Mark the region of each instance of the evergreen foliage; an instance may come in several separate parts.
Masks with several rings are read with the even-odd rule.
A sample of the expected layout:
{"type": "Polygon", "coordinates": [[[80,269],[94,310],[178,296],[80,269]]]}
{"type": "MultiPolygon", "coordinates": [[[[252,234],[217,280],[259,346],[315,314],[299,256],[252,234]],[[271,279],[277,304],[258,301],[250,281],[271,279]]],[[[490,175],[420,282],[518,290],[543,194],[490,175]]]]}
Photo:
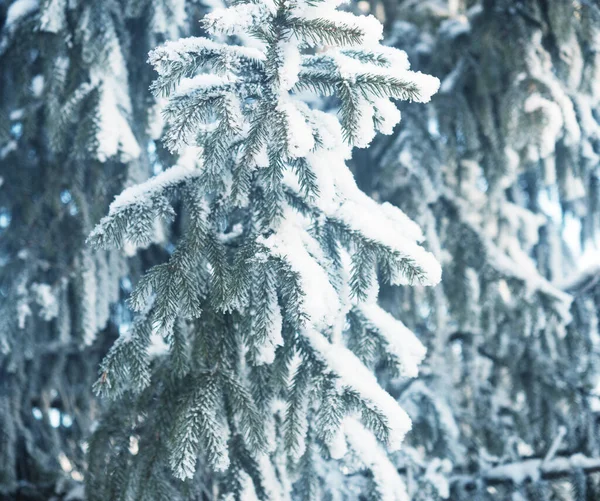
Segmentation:
{"type": "Polygon", "coordinates": [[[153,267],[140,279],[128,303],[139,315],[129,330],[119,337],[102,364],[96,391],[113,399],[107,422],[98,429],[90,446],[89,498],[106,499],[115,491],[123,499],[176,499],[187,491],[205,492],[208,499],[323,499],[327,491],[339,488],[324,477],[327,469],[339,470],[340,465],[321,466],[331,457],[370,474],[363,492],[373,499],[405,499],[404,485],[383,447],[397,451],[411,423],[404,410],[379,385],[370,368],[383,356],[396,373],[413,378],[425,351],[413,333],[377,305],[378,273],[387,283],[433,285],[440,280],[439,264],[417,244],[424,238],[416,225],[390,204],[379,205],[359,191],[345,163],[353,146],[367,146],[377,130],[389,133],[401,117],[390,98],[427,102],[439,86],[435,78],[410,71],[405,53],[380,46],[381,26],[374,18],[339,12],[337,1],[261,1],[212,10],[202,22],[214,39],[192,37],[166,43],[149,54],[158,75],[152,89],[168,99],[163,112],[167,125],[164,142],[179,158],[178,164],[119,195],[88,240],[97,249],[143,244],[151,240],[157,220],[182,219],[182,232],[167,262],[153,267]],[[306,104],[300,97],[307,91],[336,98],[339,119],[306,104]],[[229,35],[248,41],[245,46],[223,41],[229,35]]]}
{"type": "Polygon", "coordinates": [[[340,0],[210,0],[0,0],[0,500],[122,500],[527,501],[591,501],[600,499],[598,370],[600,174],[599,5],[593,0],[370,0],[340,5],[340,0]],[[432,255],[420,248],[425,236],[432,255]]]}

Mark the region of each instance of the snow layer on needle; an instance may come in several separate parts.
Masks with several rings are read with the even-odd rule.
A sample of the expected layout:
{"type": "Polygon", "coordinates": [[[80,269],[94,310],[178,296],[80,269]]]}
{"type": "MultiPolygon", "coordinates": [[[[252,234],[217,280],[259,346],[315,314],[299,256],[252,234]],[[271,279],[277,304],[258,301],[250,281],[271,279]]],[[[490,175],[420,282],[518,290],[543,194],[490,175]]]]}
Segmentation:
{"type": "Polygon", "coordinates": [[[134,185],[126,189],[120,194],[116,196],[109,209],[109,217],[132,205],[137,204],[145,204],[150,203],[152,196],[186,180],[200,175],[201,171],[198,167],[199,147],[188,147],[184,151],[176,165],[164,171],[142,183],[134,185]]]}
{"type": "MultiPolygon", "coordinates": [[[[373,63],[362,62],[345,54],[344,51],[336,48],[325,52],[324,55],[331,57],[335,64],[341,77],[348,82],[353,83],[362,75],[369,75],[371,78],[377,76],[389,79],[394,79],[402,82],[407,85],[411,85],[417,88],[417,93],[413,98],[414,102],[425,103],[430,101],[432,96],[439,90],[440,82],[438,78],[419,72],[414,72],[407,69],[408,63],[399,65],[392,64],[388,67],[377,65],[373,63]]],[[[398,56],[401,62],[405,59],[401,56],[398,56]]]]}
{"type": "Polygon", "coordinates": [[[364,428],[361,423],[352,418],[345,418],[342,425],[345,434],[350,447],[354,452],[357,457],[373,474],[373,478],[377,486],[381,501],[409,501],[406,487],[396,468],[387,456],[386,452],[377,442],[373,434],[364,428]]]}
{"type": "Polygon", "coordinates": [[[299,158],[307,156],[310,151],[314,148],[314,141],[313,130],[307,123],[305,118],[293,100],[282,100],[278,106],[278,110],[285,115],[287,124],[286,133],[288,149],[288,153],[291,158],[299,158]]]}
{"type": "Polygon", "coordinates": [[[7,30],[11,28],[14,23],[18,22],[22,18],[30,14],[39,7],[39,0],[18,0],[9,6],[6,15],[6,19],[3,28],[7,30]]]}
{"type": "Polygon", "coordinates": [[[242,490],[240,494],[240,498],[244,501],[259,501],[255,488],[254,484],[251,478],[245,471],[241,470],[239,476],[240,474],[240,483],[242,487],[242,490]]]}
{"type": "MultiPolygon", "coordinates": [[[[306,7],[296,14],[298,17],[302,17],[307,20],[323,20],[331,22],[340,28],[354,28],[360,30],[363,34],[361,44],[376,44],[383,36],[383,25],[372,15],[365,16],[359,15],[355,15],[349,12],[339,11],[327,5],[320,4],[316,6],[306,7]]],[[[310,40],[305,40],[304,43],[310,43],[310,40]]]]}
{"type": "Polygon", "coordinates": [[[328,277],[327,273],[308,249],[315,251],[319,246],[307,232],[302,217],[293,209],[287,207],[279,227],[274,234],[261,242],[269,248],[272,254],[285,260],[299,276],[302,289],[306,294],[303,300],[303,309],[315,327],[328,327],[337,317],[340,308],[338,296],[328,277]]]}
{"type": "Polygon", "coordinates": [[[245,35],[251,27],[261,25],[270,13],[268,7],[264,4],[248,4],[235,5],[227,8],[219,8],[206,15],[204,19],[204,25],[211,34],[215,35],[219,34],[228,35],[245,35]]]}
{"type": "Polygon", "coordinates": [[[229,76],[221,76],[213,74],[199,74],[193,77],[182,79],[176,91],[171,98],[176,98],[197,91],[201,91],[206,92],[218,88],[236,81],[235,77],[229,76]]]}
{"type": "Polygon", "coordinates": [[[120,47],[114,42],[110,48],[109,68],[93,67],[91,73],[92,84],[100,86],[100,97],[98,109],[98,129],[96,137],[98,144],[96,153],[99,160],[103,162],[119,154],[121,161],[127,162],[139,157],[141,150],[130,127],[127,119],[131,111],[131,104],[129,96],[127,68],[120,47]]]}
{"type": "Polygon", "coordinates": [[[279,48],[280,57],[283,64],[280,66],[279,73],[279,79],[282,90],[287,91],[291,89],[297,82],[301,64],[301,55],[298,46],[298,41],[292,38],[293,39],[280,43],[279,48]]]}
{"type": "Polygon", "coordinates": [[[381,45],[378,45],[374,47],[367,47],[368,51],[382,56],[389,61],[390,66],[394,67],[394,69],[398,71],[402,70],[406,71],[410,69],[410,65],[407,53],[404,51],[393,47],[381,45]]]}
{"type": "Polygon", "coordinates": [[[363,98],[359,102],[357,106],[358,129],[356,132],[353,144],[359,148],[366,148],[371,142],[375,136],[374,115],[375,110],[370,102],[363,98]]]}
{"type": "Polygon", "coordinates": [[[408,377],[417,377],[419,364],[421,363],[426,353],[426,349],[413,332],[409,329],[400,321],[384,310],[375,303],[361,303],[358,308],[368,321],[384,339],[388,346],[388,351],[399,360],[402,375],[408,377]]]}
{"type": "Polygon", "coordinates": [[[400,122],[401,118],[400,110],[388,99],[379,98],[374,100],[374,104],[376,112],[376,116],[379,121],[377,128],[382,134],[391,135],[395,126],[400,122]]]}
{"type": "MultiPolygon", "coordinates": [[[[441,279],[441,268],[435,257],[417,244],[423,237],[421,232],[415,224],[397,208],[393,208],[389,205],[382,206],[358,189],[351,172],[344,163],[338,160],[329,162],[325,165],[319,165],[316,170],[328,168],[333,171],[338,196],[342,202],[330,215],[341,221],[367,238],[380,243],[391,249],[396,251],[406,258],[414,260],[415,264],[425,272],[420,280],[420,285],[436,285],[441,279]]],[[[409,278],[399,275],[394,278],[394,284],[410,284],[409,278]]]]}
{"type": "Polygon", "coordinates": [[[280,482],[277,477],[277,473],[273,463],[267,454],[262,454],[257,458],[260,473],[261,473],[262,486],[266,494],[269,501],[291,501],[287,491],[283,489],[280,482]]]}
{"type": "Polygon", "coordinates": [[[203,37],[188,37],[173,41],[169,41],[156,49],[150,52],[149,61],[160,75],[168,73],[169,64],[175,62],[185,62],[188,57],[207,51],[220,51],[235,60],[243,58],[252,60],[261,61],[265,59],[264,53],[254,48],[241,46],[230,45],[219,43],[203,37]]]}
{"type": "Polygon", "coordinates": [[[125,116],[123,116],[121,108],[118,101],[118,91],[116,87],[116,82],[110,78],[106,78],[102,83],[99,107],[99,124],[97,136],[98,143],[97,154],[99,160],[103,162],[120,153],[120,158],[122,162],[127,162],[139,157],[141,151],[133,133],[125,116]]]}
{"type": "Polygon", "coordinates": [[[546,158],[553,154],[555,147],[557,141],[562,134],[563,124],[564,126],[563,116],[559,105],[542,97],[539,93],[534,93],[527,98],[524,104],[524,111],[531,114],[537,112],[542,112],[544,123],[541,131],[539,135],[539,154],[541,158],[546,158]]]}
{"type": "Polygon", "coordinates": [[[40,30],[43,31],[53,33],[59,33],[64,28],[66,21],[66,0],[51,0],[45,3],[44,8],[40,17],[40,30]]]}
{"type": "Polygon", "coordinates": [[[302,332],[315,351],[317,356],[323,360],[330,371],[340,379],[340,384],[359,393],[369,407],[382,413],[385,417],[390,430],[389,437],[389,448],[393,451],[399,449],[406,433],[411,429],[411,420],[394,398],[381,388],[374,375],[351,351],[341,344],[331,344],[320,332],[309,326],[302,332]]]}

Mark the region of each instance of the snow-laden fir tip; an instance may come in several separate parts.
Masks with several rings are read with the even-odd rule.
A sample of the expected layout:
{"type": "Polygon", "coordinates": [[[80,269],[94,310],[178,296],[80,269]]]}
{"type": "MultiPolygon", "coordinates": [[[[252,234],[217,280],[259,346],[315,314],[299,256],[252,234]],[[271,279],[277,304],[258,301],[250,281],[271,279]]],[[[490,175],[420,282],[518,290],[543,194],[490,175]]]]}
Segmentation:
{"type": "Polygon", "coordinates": [[[398,473],[397,469],[388,457],[385,451],[377,442],[371,433],[366,430],[361,423],[352,418],[346,418],[342,426],[350,447],[359,460],[372,472],[375,484],[378,491],[378,498],[382,501],[409,501],[409,499],[404,482],[398,473]]]}
{"type": "Polygon", "coordinates": [[[416,377],[418,374],[418,367],[425,356],[426,350],[415,334],[402,323],[380,307],[374,303],[363,303],[358,307],[367,320],[385,340],[388,347],[389,353],[399,360],[402,375],[409,377],[416,377]]]}
{"type": "MultiPolygon", "coordinates": [[[[158,76],[152,87],[157,95],[169,97],[164,109],[166,148],[181,155],[176,165],[119,195],[89,240],[100,246],[127,241],[142,243],[152,241],[153,219],[170,218],[181,207],[181,237],[167,262],[150,270],[131,297],[136,309],[148,316],[146,330],[132,330],[123,349],[142,350],[143,356],[130,367],[145,374],[144,388],[151,384],[149,355],[172,366],[173,377],[183,374],[191,379],[174,392],[181,392],[168,445],[171,469],[182,480],[194,476],[198,454],[203,457],[202,468],[234,474],[236,496],[252,501],[265,489],[282,499],[291,496],[292,463],[304,464],[308,456],[319,454],[316,438],[322,432],[331,455],[344,462],[352,452],[372,473],[381,500],[404,501],[404,488],[376,435],[393,451],[398,450],[412,423],[406,413],[351,347],[350,336],[357,336],[386,352],[403,377],[415,377],[426,351],[413,332],[377,305],[379,267],[386,268],[389,283],[436,285],[442,272],[435,258],[420,245],[424,234],[402,211],[387,204],[379,204],[360,191],[347,164],[354,147],[367,147],[378,131],[390,134],[401,119],[393,98],[427,103],[440,84],[437,79],[411,70],[405,53],[378,45],[383,29],[375,17],[336,11],[339,1],[278,3],[264,0],[215,9],[203,19],[203,26],[220,41],[197,38],[169,41],[149,55],[158,76]],[[283,454],[291,463],[258,461],[265,487],[240,467],[226,437],[252,454],[283,454]],[[334,96],[337,109],[327,113],[302,98],[305,92],[334,96]],[[316,412],[333,412],[331,430],[316,430],[313,419],[316,412]],[[353,419],[362,411],[362,420],[379,422],[377,434],[353,419]],[[165,338],[170,353],[161,354],[164,345],[155,346],[156,332],[165,338]],[[231,45],[221,41],[232,34],[244,45],[231,45]],[[283,403],[271,416],[274,397],[283,403]],[[360,318],[361,327],[349,319],[360,318]]],[[[106,137],[104,149],[124,149],[106,137]]]]}
{"type": "Polygon", "coordinates": [[[367,404],[384,415],[390,429],[388,448],[393,451],[399,450],[406,434],[411,428],[411,420],[395,399],[380,386],[372,372],[346,347],[328,342],[326,338],[315,329],[307,328],[303,333],[311,344],[320,359],[327,364],[333,374],[340,378],[340,385],[347,387],[359,393],[367,404]]]}

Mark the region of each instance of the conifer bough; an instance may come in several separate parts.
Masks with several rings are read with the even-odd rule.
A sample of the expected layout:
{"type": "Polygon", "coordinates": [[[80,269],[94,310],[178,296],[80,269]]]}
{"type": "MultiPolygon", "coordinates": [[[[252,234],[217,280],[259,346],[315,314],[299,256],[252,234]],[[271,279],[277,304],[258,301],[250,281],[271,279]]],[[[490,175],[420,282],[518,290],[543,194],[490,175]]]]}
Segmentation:
{"type": "MultiPolygon", "coordinates": [[[[154,267],[140,280],[129,301],[139,317],[130,330],[119,338],[103,362],[96,390],[146,413],[134,433],[151,435],[152,448],[163,452],[175,476],[185,479],[213,471],[214,492],[226,499],[289,499],[292,489],[303,498],[318,499],[318,475],[314,475],[315,447],[322,446],[323,457],[358,462],[371,471],[372,495],[385,500],[405,499],[403,486],[383,447],[398,450],[411,420],[392,397],[380,387],[372,370],[375,359],[383,360],[399,375],[414,377],[425,350],[413,333],[377,305],[378,276],[392,284],[436,285],[442,272],[435,258],[418,244],[424,239],[419,227],[396,207],[376,203],[359,190],[345,162],[354,146],[367,146],[377,131],[389,134],[401,117],[391,98],[427,102],[439,86],[436,78],[410,71],[405,53],[379,45],[381,26],[375,19],[338,11],[339,1],[257,1],[215,10],[203,19],[206,30],[221,41],[227,34],[248,42],[246,47],[200,38],[188,38],[164,44],[149,55],[158,75],[153,90],[167,97],[165,143],[181,157],[178,165],[120,194],[89,239],[97,247],[147,244],[153,238],[157,219],[171,219],[179,206],[186,227],[168,262],[154,267]],[[300,99],[307,91],[337,98],[340,118],[311,107],[300,99]],[[169,352],[152,361],[149,351],[155,333],[165,337],[169,352]],[[148,412],[155,401],[163,417],[148,412]]],[[[145,454],[142,435],[139,456],[145,454]]]]}

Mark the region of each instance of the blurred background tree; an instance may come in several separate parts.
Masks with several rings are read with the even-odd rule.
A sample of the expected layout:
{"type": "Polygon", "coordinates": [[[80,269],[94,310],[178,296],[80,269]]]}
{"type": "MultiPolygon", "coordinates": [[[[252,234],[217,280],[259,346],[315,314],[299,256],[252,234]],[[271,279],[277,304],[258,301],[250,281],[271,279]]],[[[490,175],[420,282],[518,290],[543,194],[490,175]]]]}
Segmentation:
{"type": "Polygon", "coordinates": [[[71,480],[80,486],[84,469],[85,441],[100,411],[91,390],[100,361],[129,316],[122,300],[130,290],[132,277],[162,254],[157,246],[133,259],[115,251],[91,251],[84,243],[88,234],[123,187],[144,179],[161,168],[160,121],[157,105],[149,90],[153,72],[146,63],[148,51],[167,38],[177,37],[188,28],[184,0],[79,1],[75,0],[20,0],[0,2],[0,445],[0,495],[8,499],[48,499],[54,494],[69,492],[71,480]]]}
{"type": "Polygon", "coordinates": [[[385,21],[388,43],[407,51],[414,68],[435,75],[443,82],[430,107],[404,106],[402,122],[392,137],[378,137],[370,149],[355,157],[355,175],[367,193],[396,204],[423,227],[430,247],[444,266],[442,286],[432,290],[385,289],[380,296],[384,305],[429,343],[429,368],[406,389],[401,381],[390,381],[401,399],[413,402],[414,431],[409,437],[414,448],[404,461],[414,477],[414,499],[437,499],[423,486],[430,482],[442,499],[448,486],[438,481],[444,476],[450,483],[450,499],[539,499],[597,499],[597,462],[557,461],[578,454],[598,458],[598,333],[600,129],[599,118],[600,11],[597,2],[488,0],[484,1],[412,1],[359,3],[357,7],[372,12],[385,21]]]}

